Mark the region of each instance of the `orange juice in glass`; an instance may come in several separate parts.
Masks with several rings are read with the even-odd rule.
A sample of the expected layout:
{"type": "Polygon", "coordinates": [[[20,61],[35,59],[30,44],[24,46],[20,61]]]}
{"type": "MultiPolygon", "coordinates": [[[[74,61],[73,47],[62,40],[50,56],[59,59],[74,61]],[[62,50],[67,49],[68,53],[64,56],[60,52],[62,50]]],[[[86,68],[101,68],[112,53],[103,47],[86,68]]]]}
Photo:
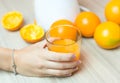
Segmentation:
{"type": "Polygon", "coordinates": [[[79,60],[80,58],[80,54],[81,40],[81,36],[80,32],[78,32],[75,26],[71,25],[61,25],[57,26],[53,28],[52,28],[46,32],[46,37],[48,49],[51,51],[63,53],[71,53],[75,54],[76,57],[75,60],[79,60]]]}

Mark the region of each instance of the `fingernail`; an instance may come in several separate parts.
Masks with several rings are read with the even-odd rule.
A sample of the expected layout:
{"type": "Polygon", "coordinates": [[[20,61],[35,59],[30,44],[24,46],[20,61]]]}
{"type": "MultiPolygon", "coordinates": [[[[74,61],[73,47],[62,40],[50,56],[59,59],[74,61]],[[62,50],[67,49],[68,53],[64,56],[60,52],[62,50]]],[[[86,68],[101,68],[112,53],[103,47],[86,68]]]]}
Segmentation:
{"type": "Polygon", "coordinates": [[[79,70],[78,66],[77,68],[76,66],[75,71],[79,70]]]}
{"type": "Polygon", "coordinates": [[[72,55],[73,60],[75,57],[75,55],[72,55]]]}
{"type": "Polygon", "coordinates": [[[77,67],[73,69],[74,72],[78,70],[80,68],[77,67]]]}
{"type": "Polygon", "coordinates": [[[71,76],[73,74],[67,74],[67,76],[71,76]]]}
{"type": "Polygon", "coordinates": [[[80,60],[78,61],[77,62],[78,65],[82,63],[80,60]]]}
{"type": "Polygon", "coordinates": [[[81,65],[82,61],[81,60],[78,61],[81,65]]]}

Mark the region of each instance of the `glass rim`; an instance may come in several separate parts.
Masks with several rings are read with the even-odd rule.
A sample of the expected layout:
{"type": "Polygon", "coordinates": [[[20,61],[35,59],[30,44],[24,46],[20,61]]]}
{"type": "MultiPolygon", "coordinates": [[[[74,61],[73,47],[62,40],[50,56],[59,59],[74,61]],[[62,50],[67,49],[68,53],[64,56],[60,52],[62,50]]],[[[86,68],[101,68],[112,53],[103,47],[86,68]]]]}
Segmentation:
{"type": "MultiPolygon", "coordinates": [[[[50,44],[52,45],[59,46],[69,46],[74,44],[78,41],[82,42],[81,41],[82,39],[81,32],[75,27],[77,26],[66,24],[62,25],[59,25],[49,29],[46,33],[45,36],[46,41],[50,44]],[[71,27],[77,30],[78,35],[79,33],[80,39],[78,40],[72,40],[76,42],[66,45],[53,44],[50,40],[49,42],[49,39],[46,37],[48,37],[50,30],[51,30],[58,27],[62,27],[65,26],[71,27]]],[[[57,40],[57,37],[53,37],[51,38],[56,38],[57,40]]],[[[66,39],[67,39],[67,38],[66,37],[66,39]]],[[[69,38],[68,37],[68,39],[69,39],[69,38]]]]}

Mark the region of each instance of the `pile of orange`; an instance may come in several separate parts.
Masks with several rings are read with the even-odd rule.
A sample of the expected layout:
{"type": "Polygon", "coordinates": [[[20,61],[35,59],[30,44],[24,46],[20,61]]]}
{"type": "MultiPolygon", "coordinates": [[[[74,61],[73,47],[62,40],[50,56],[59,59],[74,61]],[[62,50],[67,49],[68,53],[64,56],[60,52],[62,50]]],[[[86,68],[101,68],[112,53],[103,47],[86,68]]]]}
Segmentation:
{"type": "MultiPolygon", "coordinates": [[[[94,37],[95,40],[98,45],[103,48],[108,49],[112,49],[120,46],[120,25],[119,27],[120,21],[120,5],[119,0],[113,0],[111,1],[106,5],[105,10],[105,16],[107,20],[106,22],[101,22],[100,19],[95,13],[91,12],[81,12],[76,18],[74,23],[72,25],[72,23],[68,21],[62,20],[57,21],[51,26],[52,28],[59,25],[63,25],[66,24],[75,26],[81,33],[83,37],[89,38],[90,37],[94,37]]],[[[71,39],[75,37],[74,30],[73,32],[69,32],[69,30],[72,28],[67,27],[70,29],[68,30],[64,28],[60,29],[61,28],[55,29],[53,30],[52,33],[53,36],[60,36],[64,37],[67,35],[65,34],[70,34],[66,36],[72,37],[71,38],[71,39]],[[59,30],[61,31],[63,32],[59,32],[59,30]],[[71,34],[74,34],[74,35],[69,35],[71,34]]]]}
{"type": "Polygon", "coordinates": [[[120,0],[111,0],[105,7],[105,16],[107,20],[107,22],[104,22],[97,27],[94,35],[94,38],[97,44],[101,47],[107,49],[111,49],[116,48],[120,46],[120,25],[119,27],[120,21],[120,0]]]}

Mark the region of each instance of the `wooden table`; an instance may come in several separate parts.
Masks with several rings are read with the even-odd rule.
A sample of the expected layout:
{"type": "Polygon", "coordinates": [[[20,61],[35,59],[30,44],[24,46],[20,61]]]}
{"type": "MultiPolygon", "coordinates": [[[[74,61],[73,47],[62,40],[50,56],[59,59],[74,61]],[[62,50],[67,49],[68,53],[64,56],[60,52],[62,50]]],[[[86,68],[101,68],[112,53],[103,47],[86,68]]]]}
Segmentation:
{"type": "MultiPolygon", "coordinates": [[[[4,71],[0,71],[0,83],[120,83],[120,48],[119,48],[112,50],[105,50],[98,47],[94,40],[92,38],[88,39],[83,38],[81,50],[81,55],[82,61],[81,70],[77,72],[74,76],[65,78],[48,77],[42,78],[32,77],[28,77],[19,75],[15,76],[13,73],[9,73],[4,71]]],[[[34,3],[33,5],[34,0],[0,0],[0,19],[2,18],[3,14],[9,11],[16,10],[17,10],[23,13],[25,22],[25,24],[33,23],[34,17],[34,3]]],[[[4,29],[0,23],[0,46],[11,48],[20,48],[30,45],[22,40],[20,36],[19,31],[14,32],[10,32],[4,29]]],[[[87,7],[92,11],[99,15],[103,21],[105,21],[104,16],[104,7],[108,0],[79,0],[80,4],[81,4],[87,7]]]]}

